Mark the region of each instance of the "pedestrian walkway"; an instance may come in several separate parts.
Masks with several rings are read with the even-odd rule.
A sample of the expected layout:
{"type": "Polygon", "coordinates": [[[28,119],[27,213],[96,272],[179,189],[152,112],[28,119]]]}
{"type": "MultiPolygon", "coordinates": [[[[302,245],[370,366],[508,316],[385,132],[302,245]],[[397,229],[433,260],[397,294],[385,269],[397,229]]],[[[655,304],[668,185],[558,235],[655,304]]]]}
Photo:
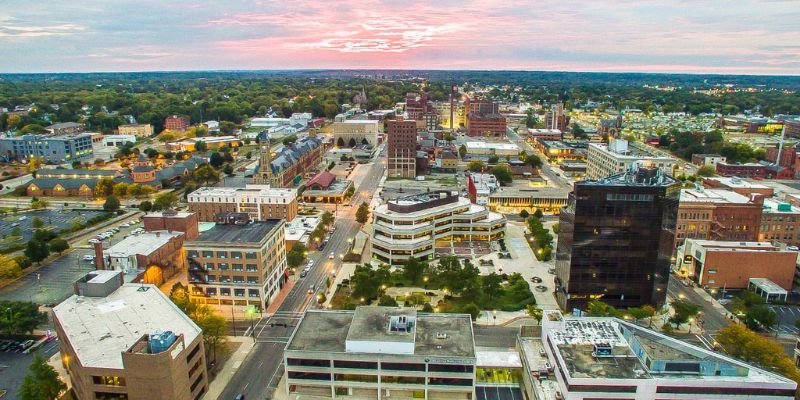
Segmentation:
{"type": "Polygon", "coordinates": [[[255,343],[251,337],[235,336],[227,336],[226,341],[232,343],[238,343],[239,347],[228,359],[213,381],[210,382],[208,391],[204,398],[207,399],[217,399],[222,393],[226,386],[252,349],[255,343]]]}
{"type": "Polygon", "coordinates": [[[283,302],[296,283],[297,280],[289,279],[285,284],[275,299],[268,306],[266,312],[267,315],[273,314],[277,312],[283,302]]]}
{"type": "Polygon", "coordinates": [[[326,299],[324,303],[323,302],[323,307],[327,307],[330,303],[336,290],[338,285],[345,279],[350,279],[356,267],[357,263],[343,263],[341,267],[337,273],[331,285],[326,294],[326,299]]]}

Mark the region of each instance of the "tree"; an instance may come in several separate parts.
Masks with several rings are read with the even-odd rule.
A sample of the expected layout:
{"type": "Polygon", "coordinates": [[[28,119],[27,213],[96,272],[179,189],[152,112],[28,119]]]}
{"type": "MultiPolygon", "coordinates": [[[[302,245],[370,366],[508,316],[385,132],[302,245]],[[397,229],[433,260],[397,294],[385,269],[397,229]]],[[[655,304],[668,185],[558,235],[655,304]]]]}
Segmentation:
{"type": "Polygon", "coordinates": [[[458,152],[459,156],[462,160],[466,155],[467,153],[467,149],[465,145],[463,144],[459,147],[458,152]]]}
{"type": "Polygon", "coordinates": [[[690,318],[696,317],[701,309],[699,305],[694,304],[687,301],[678,299],[673,301],[671,305],[675,313],[670,317],[669,321],[674,324],[676,329],[682,324],[688,322],[690,318]]]}
{"type": "Polygon", "coordinates": [[[119,182],[114,185],[112,193],[115,197],[119,198],[123,198],[127,196],[129,194],[128,190],[131,185],[127,185],[129,184],[123,182],[119,182]]]}
{"type": "Polygon", "coordinates": [[[209,163],[212,167],[217,168],[219,168],[224,162],[224,160],[222,156],[219,152],[213,152],[210,157],[209,159],[209,163]]]}
{"type": "Polygon", "coordinates": [[[153,203],[153,210],[165,210],[169,209],[174,206],[178,202],[178,198],[174,192],[165,192],[156,196],[156,197],[153,203]]]}
{"type": "Polygon", "coordinates": [[[485,170],[486,166],[486,165],[483,161],[477,160],[472,160],[474,161],[470,161],[467,165],[467,169],[471,172],[481,172],[485,170]]]}
{"type": "Polygon", "coordinates": [[[35,239],[30,239],[27,244],[24,253],[28,258],[37,263],[38,263],[45,259],[49,254],[49,249],[46,243],[40,241],[35,239]]]}
{"type": "Polygon", "coordinates": [[[526,210],[524,209],[520,211],[519,216],[524,219],[527,219],[529,215],[529,212],[526,210]]]}
{"type": "Polygon", "coordinates": [[[512,182],[512,171],[508,164],[500,164],[493,167],[490,171],[491,174],[494,175],[501,184],[507,184],[512,182]]]}
{"type": "Polygon", "coordinates": [[[491,301],[498,298],[502,293],[502,289],[501,285],[503,280],[501,276],[493,272],[493,273],[482,277],[481,282],[481,289],[484,295],[491,301]]]}
{"type": "Polygon", "coordinates": [[[29,367],[30,373],[24,380],[20,388],[19,396],[21,400],[51,400],[58,399],[61,393],[67,389],[66,384],[60,380],[59,376],[53,367],[47,364],[46,360],[37,354],[29,367]]]}
{"type": "Polygon", "coordinates": [[[153,206],[152,202],[148,201],[144,201],[139,204],[139,209],[144,212],[148,212],[152,210],[153,206]]]}
{"type": "Polygon", "coordinates": [[[198,152],[203,152],[207,151],[207,145],[205,141],[200,140],[195,143],[195,151],[198,152]]]}
{"type": "Polygon", "coordinates": [[[111,195],[106,198],[106,200],[103,205],[103,209],[106,211],[110,211],[111,212],[116,211],[120,209],[120,203],[116,196],[112,195],[111,195]]]}
{"type": "Polygon", "coordinates": [[[709,177],[714,176],[716,172],[714,167],[709,165],[705,165],[701,167],[700,167],[697,172],[697,176],[705,177],[709,177]]]}
{"type": "Polygon", "coordinates": [[[215,168],[208,164],[203,164],[196,168],[192,173],[195,180],[199,182],[203,182],[206,186],[210,183],[215,183],[219,181],[219,172],[215,168]]]}
{"type": "Polygon", "coordinates": [[[224,173],[229,176],[233,176],[234,174],[234,170],[230,163],[226,164],[225,164],[223,168],[223,173],[224,173]]]}
{"type": "Polygon", "coordinates": [[[68,243],[65,239],[59,237],[59,238],[52,239],[49,243],[49,248],[50,252],[61,254],[62,252],[66,250],[70,247],[68,243]]]}
{"type": "Polygon", "coordinates": [[[307,250],[306,246],[303,243],[297,242],[287,254],[287,262],[288,266],[292,267],[296,267],[302,264],[305,258],[305,254],[307,250]]]}
{"type": "Polygon", "coordinates": [[[0,300],[0,308],[3,312],[0,313],[0,331],[3,335],[28,334],[41,325],[47,322],[47,313],[39,311],[38,304],[32,302],[0,300]]]}
{"type": "Polygon", "coordinates": [[[334,222],[334,218],[333,214],[328,211],[325,211],[320,217],[320,223],[324,226],[328,226],[334,222]]]}
{"type": "Polygon", "coordinates": [[[112,194],[114,187],[114,181],[110,178],[102,178],[98,180],[95,189],[95,194],[99,197],[106,197],[112,194]]]}
{"type": "Polygon", "coordinates": [[[356,213],[356,221],[362,224],[366,223],[368,221],[370,212],[369,211],[369,207],[366,202],[362,202],[358,209],[356,213]]]}
{"type": "Polygon", "coordinates": [[[606,303],[596,299],[592,299],[594,300],[590,300],[587,306],[587,312],[588,316],[595,317],[618,317],[622,316],[622,312],[614,307],[606,303]]]}
{"type": "Polygon", "coordinates": [[[331,161],[327,168],[328,171],[333,170],[331,169],[335,168],[336,164],[334,161],[331,161]]]}
{"type": "Polygon", "coordinates": [[[526,306],[526,313],[530,316],[536,319],[539,324],[541,324],[541,322],[543,315],[543,310],[535,305],[530,304],[526,306]]]}
{"type": "Polygon", "coordinates": [[[466,305],[461,309],[461,312],[468,314],[470,314],[473,321],[476,321],[481,311],[479,307],[474,303],[470,303],[466,305]]]}
{"type": "Polygon", "coordinates": [[[777,314],[764,304],[759,304],[748,308],[744,321],[748,328],[755,330],[760,329],[768,330],[778,322],[777,314]]]}
{"type": "Polygon", "coordinates": [[[49,205],[50,204],[46,201],[41,199],[37,199],[34,197],[31,202],[31,208],[34,209],[43,209],[48,207],[49,205]]]}
{"type": "Polygon", "coordinates": [[[44,222],[41,218],[37,217],[34,217],[31,221],[31,225],[34,229],[38,229],[44,227],[44,222]]]}
{"type": "Polygon", "coordinates": [[[16,260],[6,255],[0,255],[0,278],[13,278],[21,275],[22,269],[16,260]]]}
{"type": "Polygon", "coordinates": [[[495,164],[499,161],[499,157],[498,156],[493,154],[488,159],[488,163],[491,164],[495,164]]]}
{"type": "Polygon", "coordinates": [[[404,278],[408,280],[412,285],[417,284],[422,280],[422,277],[428,267],[426,263],[422,262],[412,256],[406,263],[403,268],[402,271],[404,278]]]}
{"type": "Polygon", "coordinates": [[[212,354],[212,358],[209,362],[216,362],[216,349],[224,345],[227,336],[228,324],[225,319],[211,310],[208,306],[200,305],[194,313],[194,317],[190,316],[201,329],[203,333],[203,337],[207,351],[212,354]]]}
{"type": "Polygon", "coordinates": [[[391,296],[387,295],[384,295],[379,298],[378,305],[380,306],[397,307],[398,305],[397,301],[391,296]]]}
{"type": "Polygon", "coordinates": [[[542,210],[537,208],[533,215],[538,219],[541,219],[543,216],[543,212],[542,210]]]}
{"type": "Polygon", "coordinates": [[[795,381],[800,380],[800,375],[792,360],[785,355],[782,345],[776,341],[760,335],[739,324],[732,324],[718,331],[715,339],[724,352],[731,356],[756,365],[767,370],[775,371],[795,381]]]}

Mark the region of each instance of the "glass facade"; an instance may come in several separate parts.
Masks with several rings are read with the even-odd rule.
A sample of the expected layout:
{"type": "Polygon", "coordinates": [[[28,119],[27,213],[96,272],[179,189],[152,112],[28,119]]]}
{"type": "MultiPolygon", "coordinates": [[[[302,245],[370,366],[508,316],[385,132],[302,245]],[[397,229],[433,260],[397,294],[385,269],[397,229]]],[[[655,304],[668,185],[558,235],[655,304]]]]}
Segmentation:
{"type": "Polygon", "coordinates": [[[644,169],[640,172],[628,172],[600,181],[587,181],[577,183],[568,203],[560,215],[560,229],[556,257],[557,300],[564,310],[585,309],[588,302],[597,299],[617,307],[633,307],[645,304],[661,305],[665,301],[672,247],[675,232],[680,185],[672,178],[644,169]]]}

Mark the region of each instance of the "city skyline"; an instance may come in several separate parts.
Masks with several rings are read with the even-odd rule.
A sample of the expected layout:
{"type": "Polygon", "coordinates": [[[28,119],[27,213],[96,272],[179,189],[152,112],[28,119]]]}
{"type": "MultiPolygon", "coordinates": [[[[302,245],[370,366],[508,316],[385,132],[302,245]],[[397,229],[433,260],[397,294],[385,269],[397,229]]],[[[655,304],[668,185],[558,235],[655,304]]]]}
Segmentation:
{"type": "Polygon", "coordinates": [[[800,17],[800,10],[789,0],[746,0],[741,2],[661,0],[645,4],[627,0],[606,4],[586,1],[538,2],[531,4],[512,4],[497,1],[386,2],[380,0],[327,2],[232,1],[228,2],[177,1],[166,3],[155,1],[121,1],[110,7],[98,0],[88,0],[79,4],[48,2],[34,4],[11,0],[0,14],[0,69],[0,73],[184,70],[319,69],[451,69],[526,70],[793,75],[800,73],[800,47],[794,41],[800,34],[800,26],[790,23],[800,17]]]}

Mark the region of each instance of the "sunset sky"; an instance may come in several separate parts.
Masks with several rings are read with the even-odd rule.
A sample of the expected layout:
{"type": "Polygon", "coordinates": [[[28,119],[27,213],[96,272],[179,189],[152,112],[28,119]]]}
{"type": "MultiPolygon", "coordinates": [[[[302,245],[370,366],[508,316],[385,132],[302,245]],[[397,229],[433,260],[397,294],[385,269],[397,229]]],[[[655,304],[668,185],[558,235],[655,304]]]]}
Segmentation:
{"type": "Polygon", "coordinates": [[[337,1],[149,0],[99,0],[59,1],[2,0],[0,10],[0,72],[63,72],[228,69],[390,68],[395,69],[480,69],[772,74],[800,75],[800,5],[797,0],[644,0],[476,1],[466,0],[404,1],[356,0],[337,1]]]}

